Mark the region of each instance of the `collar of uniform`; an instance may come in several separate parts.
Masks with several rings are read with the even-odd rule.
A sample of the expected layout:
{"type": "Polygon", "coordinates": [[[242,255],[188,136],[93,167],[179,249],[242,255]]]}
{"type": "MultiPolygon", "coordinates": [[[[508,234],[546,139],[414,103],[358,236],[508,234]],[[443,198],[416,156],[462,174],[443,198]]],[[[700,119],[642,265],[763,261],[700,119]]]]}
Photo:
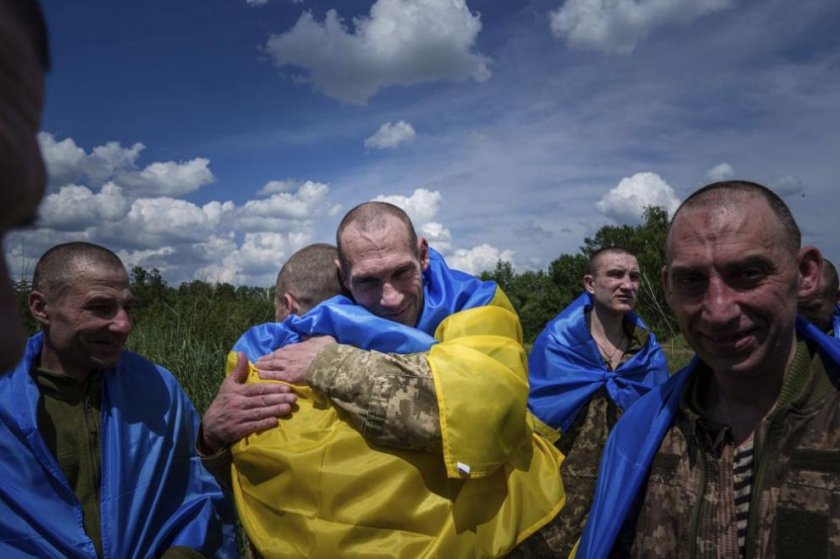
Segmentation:
{"type": "MultiPolygon", "coordinates": [[[[798,340],[793,361],[785,375],[777,401],[766,417],[774,415],[777,411],[784,408],[805,409],[819,405],[834,389],[826,373],[821,359],[815,357],[816,348],[802,340],[798,340]]],[[[704,398],[712,372],[705,363],[699,362],[695,373],[689,381],[680,402],[680,412],[688,421],[693,431],[704,438],[708,437],[709,444],[715,449],[725,441],[729,430],[728,426],[709,420],[705,415],[704,398]]]]}
{"type": "Polygon", "coordinates": [[[98,387],[102,372],[98,370],[93,371],[83,380],[78,380],[58,371],[33,366],[32,375],[42,394],[71,403],[79,403],[87,394],[98,395],[98,387]]]}

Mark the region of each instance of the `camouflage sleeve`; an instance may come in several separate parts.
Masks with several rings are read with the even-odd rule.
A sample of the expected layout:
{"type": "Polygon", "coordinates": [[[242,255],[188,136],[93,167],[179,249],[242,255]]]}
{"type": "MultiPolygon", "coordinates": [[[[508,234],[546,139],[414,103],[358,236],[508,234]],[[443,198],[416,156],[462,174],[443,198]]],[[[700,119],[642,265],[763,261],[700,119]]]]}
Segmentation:
{"type": "Polygon", "coordinates": [[[344,411],[350,423],[372,442],[390,447],[435,452],[441,452],[441,439],[439,411],[432,375],[426,354],[389,354],[359,349],[348,345],[336,344],[327,347],[320,352],[310,367],[307,377],[308,384],[330,398],[334,404],[344,411]]]}

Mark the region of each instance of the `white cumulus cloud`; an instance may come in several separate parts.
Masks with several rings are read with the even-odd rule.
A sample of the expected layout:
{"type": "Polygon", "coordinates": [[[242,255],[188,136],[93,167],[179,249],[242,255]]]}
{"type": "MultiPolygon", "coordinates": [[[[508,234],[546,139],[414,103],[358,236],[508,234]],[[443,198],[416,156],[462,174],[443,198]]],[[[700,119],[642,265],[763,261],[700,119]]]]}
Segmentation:
{"type": "Polygon", "coordinates": [[[61,231],[83,231],[89,227],[94,227],[106,222],[117,221],[125,216],[129,208],[129,203],[123,195],[122,190],[112,183],[107,183],[98,194],[85,186],[73,185],[66,185],[57,192],[46,197],[40,209],[39,226],[45,227],[61,231]]]}
{"type": "Polygon", "coordinates": [[[215,178],[209,168],[209,160],[205,158],[196,158],[185,162],[177,163],[173,161],[152,163],[140,171],[125,173],[119,175],[114,179],[120,184],[136,193],[152,196],[178,196],[194,192],[202,186],[213,182],[215,178]]]}
{"type": "Polygon", "coordinates": [[[328,10],[323,23],[316,21],[311,12],[305,11],[291,30],[269,37],[266,48],[278,66],[296,66],[308,72],[301,79],[328,96],[350,103],[363,104],[380,89],[392,85],[406,85],[443,79],[484,81],[490,77],[490,59],[474,50],[476,38],[481,29],[480,17],[471,13],[464,0],[376,0],[367,16],[353,18],[352,32],[335,10],[328,10]]]}
{"type": "Polygon", "coordinates": [[[735,174],[733,167],[730,164],[723,162],[706,171],[705,175],[708,180],[712,182],[724,181],[732,178],[735,174]]]}
{"type": "Polygon", "coordinates": [[[124,242],[150,248],[158,244],[174,244],[204,240],[216,232],[223,219],[234,211],[234,204],[230,202],[211,202],[202,207],[185,200],[165,197],[139,199],[134,201],[125,219],[107,228],[111,235],[119,235],[124,242]]]}
{"type": "Polygon", "coordinates": [[[447,263],[451,268],[460,270],[475,275],[479,274],[484,271],[488,271],[493,270],[499,260],[511,262],[514,256],[514,252],[510,250],[500,250],[495,247],[485,243],[469,249],[458,249],[446,257],[447,263]]]}
{"type": "Polygon", "coordinates": [[[679,205],[679,201],[672,187],[656,173],[648,172],[642,172],[622,179],[617,186],[610,190],[596,205],[597,211],[624,224],[640,224],[643,212],[646,206],[657,206],[664,207],[671,215],[679,205]]]}
{"type": "Polygon", "coordinates": [[[86,156],[85,151],[74,142],[73,138],[66,138],[58,142],[52,134],[45,132],[38,133],[38,139],[47,170],[50,184],[63,185],[79,180],[82,172],[81,165],[86,156]]]}
{"type": "Polygon", "coordinates": [[[239,209],[236,223],[239,228],[248,231],[260,231],[286,229],[293,227],[295,223],[306,225],[319,216],[328,213],[330,209],[327,199],[329,188],[327,184],[311,181],[303,181],[295,191],[280,191],[264,199],[251,200],[239,209]]]}
{"type": "Polygon", "coordinates": [[[413,142],[416,137],[416,133],[412,125],[402,120],[394,124],[389,121],[381,125],[376,132],[365,140],[364,144],[366,148],[381,149],[395,149],[401,144],[413,142]]]}
{"type": "Polygon", "coordinates": [[[52,133],[41,132],[38,137],[53,189],[73,183],[87,182],[87,186],[97,187],[110,181],[122,187],[124,194],[133,198],[141,196],[179,196],[190,193],[216,180],[209,168],[210,160],[200,157],[182,162],[154,162],[141,169],[137,166],[137,161],[145,147],[142,143],[135,143],[129,147],[122,146],[119,142],[111,141],[95,147],[88,153],[71,138],[58,141],[52,133]]]}
{"type": "Polygon", "coordinates": [[[382,195],[378,196],[373,200],[387,202],[393,204],[401,208],[408,214],[416,228],[422,228],[424,224],[432,220],[439,210],[442,199],[442,194],[438,191],[430,191],[423,188],[419,188],[414,191],[410,197],[399,195],[382,195]]]}
{"type": "Polygon", "coordinates": [[[606,52],[626,54],[633,51],[638,42],[655,29],[670,24],[690,22],[702,16],[727,8],[733,4],[734,0],[567,0],[561,7],[550,13],[550,26],[555,37],[566,39],[570,45],[606,52]]]}

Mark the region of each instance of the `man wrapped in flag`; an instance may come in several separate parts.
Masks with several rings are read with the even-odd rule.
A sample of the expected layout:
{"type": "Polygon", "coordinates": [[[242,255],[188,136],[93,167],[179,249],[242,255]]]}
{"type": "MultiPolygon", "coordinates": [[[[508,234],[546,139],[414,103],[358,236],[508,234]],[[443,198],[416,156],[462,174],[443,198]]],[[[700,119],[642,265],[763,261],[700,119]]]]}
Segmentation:
{"type": "Polygon", "coordinates": [[[788,208],[778,196],[757,183],[729,181],[710,184],[691,195],[678,209],[669,228],[663,277],[666,297],[696,358],[682,371],[638,400],[616,425],[604,450],[594,502],[576,555],[583,557],[684,557],[712,555],[728,557],[827,557],[840,555],[840,484],[840,398],[836,386],[840,357],[835,341],[797,315],[797,300],[810,296],[819,284],[821,256],[815,247],[800,248],[801,234],[788,208]]]}
{"type": "Polygon", "coordinates": [[[23,358],[11,372],[0,377],[0,557],[55,557],[75,559],[174,558],[237,557],[233,508],[229,498],[203,467],[193,447],[200,418],[171,372],[124,348],[133,326],[129,313],[133,300],[126,271],[118,256],[103,246],[73,241],[52,247],[40,257],[34,271],[28,308],[42,330],[28,340],[23,358]]]}
{"type": "Polygon", "coordinates": [[[265,557],[501,557],[553,517],[562,506],[564,497],[558,473],[561,457],[551,443],[536,433],[526,407],[528,388],[525,358],[518,319],[505,295],[495,285],[453,270],[417,236],[406,214],[391,204],[372,202],[356,207],[343,219],[337,235],[341,276],[353,299],[333,298],[303,316],[249,330],[233,348],[244,353],[266,376],[292,383],[297,396],[297,410],[277,427],[245,438],[234,446],[234,490],[240,516],[250,539],[265,557]]]}
{"type": "Polygon", "coordinates": [[[565,458],[560,468],[567,502],[558,516],[540,532],[540,538],[531,538],[522,544],[511,557],[528,557],[545,555],[547,545],[553,556],[566,557],[579,539],[590,508],[599,463],[608,434],[622,413],[643,394],[668,379],[669,374],[662,348],[633,309],[636,303],[641,273],[636,257],[623,248],[608,247],[595,252],[587,263],[583,280],[585,291],[545,327],[536,340],[529,356],[530,395],[529,407],[538,418],[562,434],[556,444],[565,458]]]}

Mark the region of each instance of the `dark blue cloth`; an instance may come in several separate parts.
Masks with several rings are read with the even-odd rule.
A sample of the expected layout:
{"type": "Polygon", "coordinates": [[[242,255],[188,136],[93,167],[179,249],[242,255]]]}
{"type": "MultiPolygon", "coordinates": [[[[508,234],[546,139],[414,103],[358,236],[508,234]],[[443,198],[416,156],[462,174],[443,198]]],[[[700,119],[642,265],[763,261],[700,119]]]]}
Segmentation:
{"type": "Polygon", "coordinates": [[[834,306],[834,313],[832,318],[833,334],[834,337],[840,339],[840,304],[834,306]]]}
{"type": "MultiPolygon", "coordinates": [[[[684,391],[699,362],[696,357],[690,364],[664,384],[656,387],[640,399],[623,415],[610,434],[601,461],[595,495],[589,518],[584,530],[576,557],[581,558],[603,558],[609,555],[633,505],[646,481],[651,463],[666,433],[673,423],[684,391]]],[[[807,320],[797,316],[796,328],[798,337],[815,344],[823,358],[823,363],[829,375],[836,377],[840,369],[840,343],[828,336],[807,320]]]]}
{"type": "MultiPolygon", "coordinates": [[[[563,432],[567,431],[582,407],[599,388],[605,387],[612,401],[625,411],[641,396],[653,387],[666,381],[669,377],[665,355],[651,332],[644,347],[614,371],[609,370],[586,324],[586,313],[592,310],[591,294],[584,292],[547,325],[537,338],[529,355],[529,376],[530,384],[529,407],[534,414],[547,424],[563,432]]],[[[634,327],[647,328],[638,315],[632,312],[627,315],[634,327]]]]}
{"type": "MultiPolygon", "coordinates": [[[[105,559],[147,558],[158,557],[168,548],[176,546],[190,547],[208,556],[238,557],[231,504],[211,475],[204,468],[194,448],[200,418],[182,389],[169,372],[130,352],[124,351],[116,368],[102,372],[100,507],[102,520],[102,546],[105,559]]],[[[40,392],[29,371],[41,350],[43,334],[39,333],[28,340],[24,358],[10,374],[0,377],[0,557],[32,557],[97,558],[93,542],[84,532],[81,505],[37,428],[37,408],[40,392]]]]}
{"type": "Polygon", "coordinates": [[[434,338],[435,330],[444,319],[455,312],[485,305],[491,301],[496,293],[496,283],[491,281],[482,281],[466,273],[450,269],[440,254],[430,248],[430,262],[423,274],[423,307],[415,329],[374,315],[344,296],[336,296],[320,304],[301,317],[292,315],[281,323],[267,323],[250,328],[235,344],[233,350],[245,353],[251,362],[287,344],[300,341],[302,337],[317,335],[332,335],[338,342],[366,349],[375,349],[382,352],[407,354],[426,351],[436,342],[434,338]]]}

